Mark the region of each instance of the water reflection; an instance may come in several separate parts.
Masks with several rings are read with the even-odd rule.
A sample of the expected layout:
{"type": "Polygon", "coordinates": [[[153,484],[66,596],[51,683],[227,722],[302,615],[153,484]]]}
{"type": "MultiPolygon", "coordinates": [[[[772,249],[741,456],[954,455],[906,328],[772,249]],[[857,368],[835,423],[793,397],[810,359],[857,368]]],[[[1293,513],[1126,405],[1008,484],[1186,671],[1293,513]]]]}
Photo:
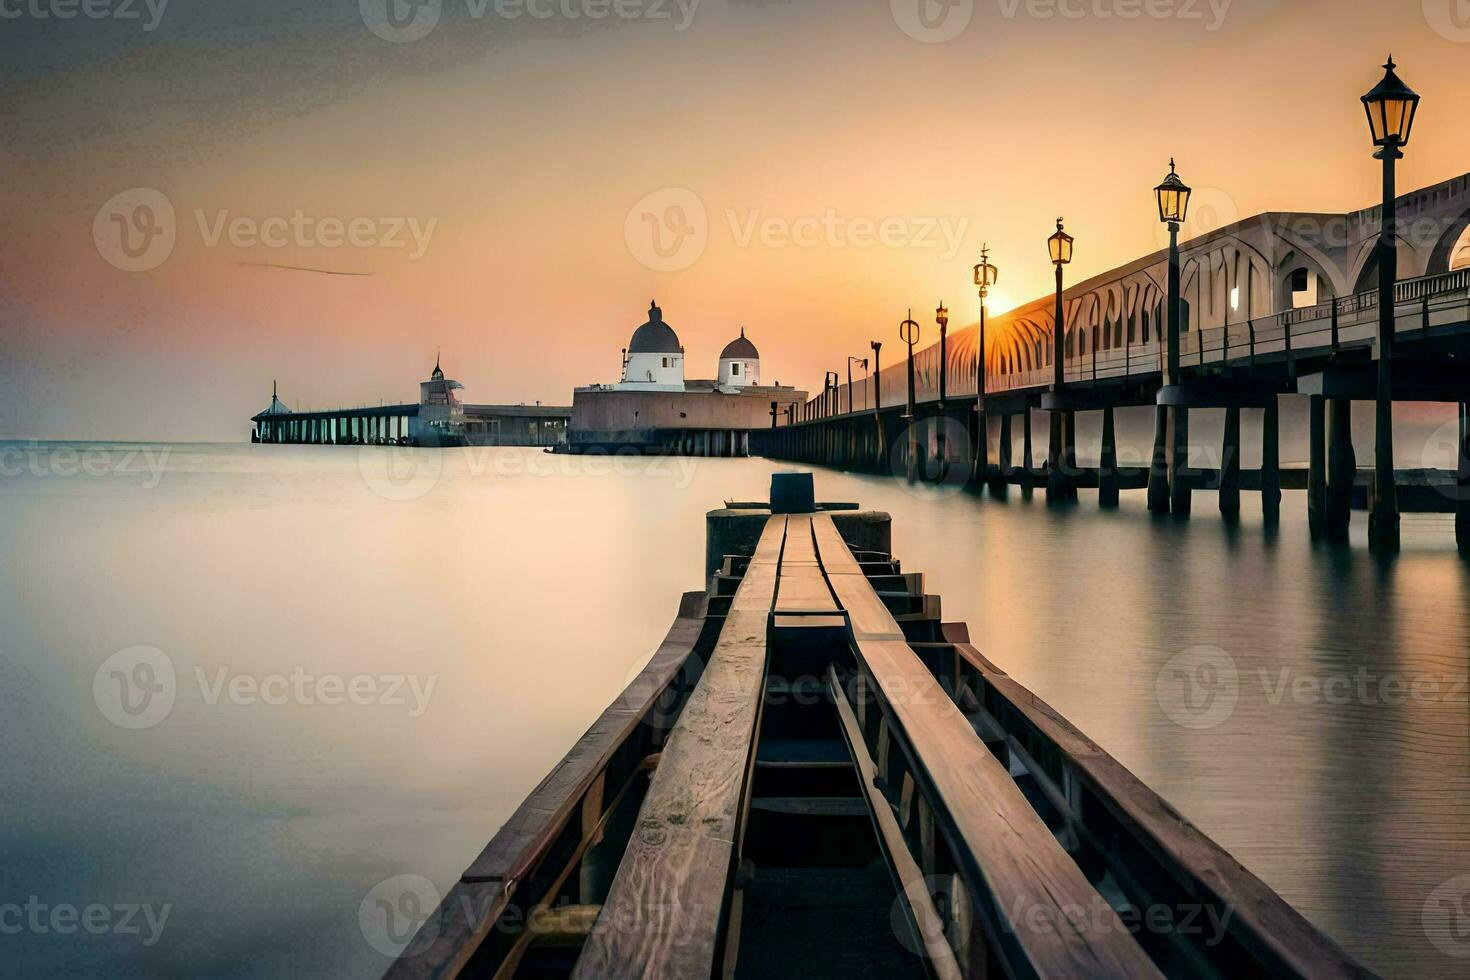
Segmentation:
{"type": "MultiPolygon", "coordinates": [[[[661,639],[683,590],[700,587],[704,512],[725,499],[762,499],[773,465],[757,460],[566,461],[515,450],[476,450],[394,461],[346,448],[173,446],[157,480],[122,470],[117,449],[97,474],[44,465],[0,477],[0,530],[8,544],[0,571],[0,732],[12,748],[0,773],[5,812],[0,901],[170,907],[158,942],[115,931],[94,935],[33,928],[0,940],[18,969],[125,974],[368,975],[387,963],[359,922],[359,906],[380,880],[413,873],[444,890],[661,639]],[[93,678],[106,658],[141,645],[164,651],[177,679],[171,711],[152,728],[122,729],[99,709],[93,678]],[[420,711],[385,696],[390,677],[429,691],[420,711]]],[[[1393,975],[1454,975],[1465,944],[1440,885],[1470,871],[1470,741],[1463,683],[1470,646],[1470,580],[1445,517],[1406,517],[1403,556],[1386,566],[1367,557],[1361,514],[1350,547],[1313,546],[1306,531],[1303,494],[1286,493],[1280,530],[1263,530],[1249,494],[1238,526],[1224,525],[1202,492],[1190,523],[1150,518],[1140,493],[1125,493],[1119,510],[1099,513],[1091,500],[1057,511],[1014,490],[1006,501],[918,491],[893,480],[819,472],[819,495],[894,512],[896,550],[994,660],[1053,704],[1374,969],[1393,975]]]]}

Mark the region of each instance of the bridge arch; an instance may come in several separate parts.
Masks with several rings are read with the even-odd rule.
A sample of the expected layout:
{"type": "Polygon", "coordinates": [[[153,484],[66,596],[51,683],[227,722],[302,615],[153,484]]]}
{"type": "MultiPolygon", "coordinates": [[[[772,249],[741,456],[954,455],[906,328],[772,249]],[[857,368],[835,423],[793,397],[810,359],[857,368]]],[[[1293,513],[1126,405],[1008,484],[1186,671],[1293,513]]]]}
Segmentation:
{"type": "Polygon", "coordinates": [[[1432,250],[1426,268],[1426,275],[1436,275],[1462,268],[1470,267],[1470,209],[1449,221],[1443,234],[1432,250]]]}

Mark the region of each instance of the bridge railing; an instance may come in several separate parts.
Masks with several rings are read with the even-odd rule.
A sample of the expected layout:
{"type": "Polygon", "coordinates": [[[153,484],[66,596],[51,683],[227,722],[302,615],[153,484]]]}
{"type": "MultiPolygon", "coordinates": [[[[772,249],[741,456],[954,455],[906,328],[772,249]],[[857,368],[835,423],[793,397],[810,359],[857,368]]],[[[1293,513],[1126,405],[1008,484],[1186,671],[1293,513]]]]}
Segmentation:
{"type": "MultiPolygon", "coordinates": [[[[1311,352],[1346,344],[1370,343],[1376,338],[1378,294],[1374,290],[1221,326],[1185,331],[1180,338],[1181,363],[1186,367],[1215,363],[1248,363],[1256,356],[1288,351],[1311,352]]],[[[1427,326],[1464,319],[1470,308],[1470,267],[1440,275],[1400,281],[1396,288],[1395,334],[1411,333],[1427,326]]],[[[1158,374],[1162,367],[1163,347],[1157,340],[1068,358],[1063,377],[1069,383],[1158,374]]],[[[987,380],[987,390],[997,393],[1049,386],[1054,378],[1050,366],[998,375],[987,380]]]]}

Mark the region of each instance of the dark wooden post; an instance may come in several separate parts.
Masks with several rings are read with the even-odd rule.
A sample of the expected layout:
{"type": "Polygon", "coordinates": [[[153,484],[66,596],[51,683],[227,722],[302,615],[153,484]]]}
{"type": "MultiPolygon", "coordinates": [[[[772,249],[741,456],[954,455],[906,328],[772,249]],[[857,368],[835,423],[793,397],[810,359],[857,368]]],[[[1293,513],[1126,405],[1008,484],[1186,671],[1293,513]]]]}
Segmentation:
{"type": "Polygon", "coordinates": [[[1240,409],[1234,405],[1226,408],[1223,438],[1219,493],[1219,509],[1225,516],[1237,516],[1240,510],[1240,409]]]}
{"type": "Polygon", "coordinates": [[[1192,510],[1192,488],[1187,475],[1189,444],[1189,410],[1182,406],[1169,408],[1168,422],[1170,509],[1175,516],[1188,517],[1192,510]]]}
{"type": "Polygon", "coordinates": [[[1313,394],[1309,399],[1309,433],[1310,453],[1308,483],[1308,511],[1310,532],[1314,538],[1323,536],[1326,530],[1326,499],[1327,495],[1325,409],[1325,397],[1313,394]]]}
{"type": "Polygon", "coordinates": [[[1347,541],[1351,519],[1351,505],[1357,469],[1356,458],[1352,441],[1351,400],[1333,397],[1328,404],[1329,442],[1328,448],[1327,535],[1330,540],[1347,541]]]}
{"type": "Polygon", "coordinates": [[[1456,538],[1460,554],[1470,559],[1470,403],[1461,403],[1459,407],[1458,470],[1456,516],[1456,538]]]}
{"type": "Polygon", "coordinates": [[[1102,443],[1099,476],[1099,504],[1104,507],[1116,507],[1119,502],[1119,492],[1117,468],[1117,452],[1115,430],[1114,410],[1112,406],[1106,406],[1103,411],[1102,443]]]}
{"type": "Polygon", "coordinates": [[[1147,506],[1151,512],[1165,514],[1169,513],[1170,501],[1169,470],[1169,458],[1167,446],[1168,424],[1168,409],[1164,406],[1156,405],[1154,410],[1155,414],[1155,426],[1153,450],[1149,473],[1147,496],[1147,506]]]}
{"type": "Polygon", "coordinates": [[[1033,486],[1032,475],[1034,467],[1032,425],[1031,409],[1029,404],[1024,408],[1022,416],[1023,436],[1023,449],[1021,487],[1028,492],[1033,486]]]}
{"type": "Polygon", "coordinates": [[[1281,494],[1279,435],[1279,396],[1273,394],[1268,398],[1263,417],[1261,482],[1262,513],[1265,524],[1272,525],[1279,523],[1281,494]]]}
{"type": "Polygon", "coordinates": [[[998,468],[1000,476],[1006,481],[1014,471],[1014,463],[1012,435],[1012,416],[1008,413],[1003,413],[1000,418],[998,468]]]}

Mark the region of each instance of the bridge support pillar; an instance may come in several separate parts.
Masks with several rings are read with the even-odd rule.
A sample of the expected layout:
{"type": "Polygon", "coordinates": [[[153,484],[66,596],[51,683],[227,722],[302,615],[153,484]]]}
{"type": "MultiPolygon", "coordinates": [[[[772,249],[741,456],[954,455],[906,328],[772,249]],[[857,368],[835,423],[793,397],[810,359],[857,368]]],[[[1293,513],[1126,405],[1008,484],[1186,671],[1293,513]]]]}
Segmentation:
{"type": "Polygon", "coordinates": [[[1192,510],[1192,488],[1187,476],[1189,445],[1189,409],[1181,406],[1168,407],[1169,479],[1171,512],[1178,517],[1189,517],[1192,510]]]}
{"type": "Polygon", "coordinates": [[[1028,494],[1033,487],[1034,460],[1031,410],[1029,404],[1024,410],[1022,415],[1023,437],[1023,449],[1021,486],[1028,494]]]}
{"type": "Polygon", "coordinates": [[[1219,511],[1228,517],[1238,516],[1240,509],[1240,491],[1241,469],[1240,456],[1241,434],[1241,412],[1237,406],[1227,407],[1222,444],[1222,454],[1219,478],[1219,511]]]}
{"type": "Polygon", "coordinates": [[[1099,472],[1099,505],[1105,507],[1117,507],[1119,503],[1119,491],[1117,465],[1117,449],[1115,427],[1114,410],[1112,406],[1103,408],[1101,453],[1099,472]]]}
{"type": "Polygon", "coordinates": [[[1152,513],[1167,514],[1170,506],[1169,467],[1167,445],[1166,441],[1168,426],[1166,407],[1155,405],[1155,426],[1153,452],[1150,466],[1147,496],[1147,506],[1152,513]]]}
{"type": "Polygon", "coordinates": [[[974,453],[974,477],[977,483],[985,482],[989,474],[989,440],[988,417],[982,406],[977,405],[977,409],[974,419],[975,428],[974,453]]]}
{"type": "Polygon", "coordinates": [[[1357,469],[1355,452],[1352,442],[1351,400],[1333,397],[1328,404],[1328,420],[1329,426],[1327,512],[1326,533],[1330,541],[1346,541],[1349,533],[1353,490],[1357,469]]]}
{"type": "Polygon", "coordinates": [[[1279,521],[1281,497],[1279,410],[1279,397],[1273,394],[1267,402],[1263,416],[1261,483],[1262,514],[1266,524],[1275,526],[1279,521]]]}
{"type": "Polygon", "coordinates": [[[1327,489],[1325,399],[1318,394],[1309,397],[1309,439],[1310,449],[1308,483],[1308,506],[1309,526],[1313,538],[1320,538],[1326,533],[1326,507],[1327,489]]]}
{"type": "Polygon", "coordinates": [[[1075,413],[1054,409],[1050,413],[1050,429],[1047,490],[1047,502],[1054,503],[1075,499],[1076,492],[1072,474],[1075,469],[1075,413]]]}
{"type": "Polygon", "coordinates": [[[997,468],[998,476],[992,485],[993,490],[1008,484],[1011,475],[1014,471],[1014,463],[1012,433],[1012,417],[1009,413],[1005,413],[1000,416],[997,468]]]}
{"type": "Polygon", "coordinates": [[[1470,403],[1460,403],[1459,408],[1458,449],[1458,468],[1456,516],[1456,539],[1460,554],[1470,559],[1470,403]]]}

